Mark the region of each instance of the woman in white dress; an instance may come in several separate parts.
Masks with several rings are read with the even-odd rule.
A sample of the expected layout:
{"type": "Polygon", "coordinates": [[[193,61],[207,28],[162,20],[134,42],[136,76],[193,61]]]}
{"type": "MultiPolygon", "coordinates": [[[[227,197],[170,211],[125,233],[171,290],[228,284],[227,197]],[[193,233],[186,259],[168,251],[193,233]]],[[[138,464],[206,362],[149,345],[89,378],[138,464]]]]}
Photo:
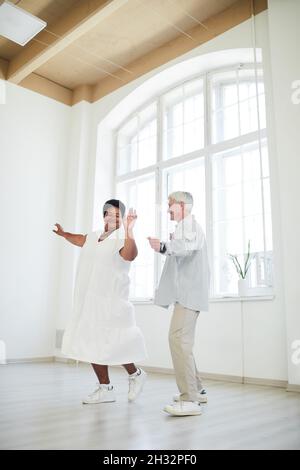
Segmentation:
{"type": "Polygon", "coordinates": [[[128,301],[130,280],[128,275],[131,263],[136,257],[138,252],[134,237],[133,229],[137,218],[136,212],[131,209],[125,218],[125,205],[119,200],[112,199],[106,202],[103,207],[104,229],[83,235],[65,232],[59,224],[55,224],[57,228],[54,232],[73,244],[82,248],[78,264],[73,301],[73,311],[63,337],[62,352],[68,357],[91,364],[98,379],[97,389],[82,401],[86,404],[109,402],[115,401],[114,388],[110,383],[108,365],[123,365],[129,375],[129,385],[128,398],[131,402],[139,395],[146,379],[146,373],[141,369],[136,367],[135,363],[143,360],[146,356],[145,344],[141,331],[136,325],[133,305],[128,301]]]}

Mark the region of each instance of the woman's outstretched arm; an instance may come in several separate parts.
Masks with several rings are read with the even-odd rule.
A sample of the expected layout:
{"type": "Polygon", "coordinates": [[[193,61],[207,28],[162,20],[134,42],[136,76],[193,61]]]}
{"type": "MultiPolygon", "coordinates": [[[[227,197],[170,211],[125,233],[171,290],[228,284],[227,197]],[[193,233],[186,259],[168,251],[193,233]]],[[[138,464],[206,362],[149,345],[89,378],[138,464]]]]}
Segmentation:
{"type": "Polygon", "coordinates": [[[133,261],[137,257],[138,251],[136,243],[134,237],[133,228],[135,224],[137,217],[136,210],[130,209],[126,218],[124,221],[125,235],[125,240],[124,247],[120,250],[120,254],[124,260],[129,261],[133,261]]]}
{"type": "Polygon", "coordinates": [[[74,234],[67,232],[64,231],[60,224],[56,223],[55,226],[57,227],[57,231],[53,229],[53,232],[57,234],[59,236],[61,236],[71,243],[77,246],[82,247],[85,243],[87,235],[78,234],[74,234]]]}

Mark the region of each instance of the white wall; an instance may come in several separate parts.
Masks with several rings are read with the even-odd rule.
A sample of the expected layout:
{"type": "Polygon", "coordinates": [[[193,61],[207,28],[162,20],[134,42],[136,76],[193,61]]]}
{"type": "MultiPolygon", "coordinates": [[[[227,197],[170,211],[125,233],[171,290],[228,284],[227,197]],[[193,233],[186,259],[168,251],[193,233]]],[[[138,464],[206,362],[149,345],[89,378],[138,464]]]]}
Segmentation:
{"type": "MultiPolygon", "coordinates": [[[[112,131],[125,114],[150,98],[162,76],[157,77],[159,72],[165,71],[166,86],[171,84],[170,66],[201,55],[209,67],[214,53],[237,48],[251,48],[253,44],[252,23],[247,21],[218,37],[121,88],[93,104],[81,103],[70,109],[30,92],[11,86],[11,102],[7,118],[0,106],[0,119],[5,120],[4,141],[5,176],[1,176],[8,197],[1,203],[5,211],[5,224],[9,226],[8,236],[2,232],[2,246],[8,246],[1,269],[1,278],[5,291],[1,307],[4,313],[4,331],[9,343],[10,357],[49,355],[55,332],[50,332],[55,309],[55,329],[63,329],[72,309],[72,288],[79,248],[73,247],[62,240],[53,240],[48,231],[49,223],[59,218],[65,229],[83,233],[97,227],[101,221],[101,208],[104,200],[114,195],[113,177],[114,169],[112,131]],[[15,137],[29,134],[37,126],[43,127],[35,111],[40,109],[40,115],[45,116],[48,131],[47,138],[42,128],[30,143],[18,144],[15,137]],[[23,212],[21,224],[19,209],[12,184],[12,180],[19,180],[17,191],[26,196],[30,204],[23,212]],[[20,230],[26,226],[27,249],[25,253],[16,242],[20,230]],[[46,153],[46,172],[38,151],[42,143],[46,153]],[[26,155],[20,174],[20,148],[26,155]],[[39,255],[36,264],[29,260],[36,251],[39,255]],[[21,337],[24,324],[26,333],[19,343],[14,338],[21,337]],[[15,128],[13,143],[7,136],[15,128]],[[39,199],[35,197],[34,188],[38,184],[39,199]],[[23,126],[13,127],[17,118],[23,126]],[[21,259],[22,271],[15,273],[21,259]],[[35,227],[33,240],[30,231],[31,225],[35,227]],[[48,299],[57,291],[56,301],[48,299]],[[18,114],[13,104],[17,102],[20,109],[18,114]],[[45,240],[47,240],[47,256],[45,256],[45,240]],[[59,270],[59,252],[61,256],[61,269],[59,270]],[[33,111],[28,118],[28,108],[33,111]]],[[[291,107],[288,98],[291,79],[299,78],[296,45],[297,24],[290,19],[296,18],[297,0],[285,2],[270,0],[270,10],[256,16],[257,47],[261,47],[266,87],[267,117],[270,157],[273,228],[275,259],[275,299],[252,302],[211,302],[209,313],[201,314],[197,329],[195,352],[199,368],[202,372],[276,380],[288,380],[292,384],[300,384],[299,369],[290,364],[290,345],[293,338],[300,338],[296,290],[297,242],[299,238],[299,219],[295,215],[295,203],[300,197],[297,181],[299,166],[297,155],[297,130],[299,126],[299,108],[291,107]]],[[[167,341],[170,312],[152,305],[136,305],[137,321],[145,334],[150,358],[144,364],[159,367],[172,367],[167,341]]],[[[225,52],[221,62],[227,60],[225,52]]]]}
{"type": "Polygon", "coordinates": [[[299,141],[300,119],[300,103],[292,102],[292,85],[295,80],[300,80],[300,66],[299,55],[300,33],[299,25],[300,11],[300,2],[296,0],[269,0],[269,22],[272,77],[273,75],[274,97],[275,135],[277,150],[278,166],[280,178],[280,204],[282,227],[283,251],[283,267],[286,323],[287,327],[288,383],[300,385],[300,364],[294,364],[291,359],[293,350],[292,346],[294,341],[300,340],[299,278],[300,254],[299,250],[300,230],[300,215],[298,206],[300,198],[299,179],[300,174],[299,141]]]}
{"type": "MultiPolygon", "coordinates": [[[[94,177],[89,174],[90,162],[87,157],[89,152],[90,140],[90,105],[85,102],[81,102],[72,108],[69,130],[70,136],[66,162],[67,170],[64,186],[64,192],[65,196],[62,211],[61,224],[65,230],[74,233],[86,233],[89,227],[90,214],[92,211],[92,199],[89,200],[88,195],[90,191],[90,186],[89,181],[92,181],[94,177]]],[[[72,310],[72,294],[76,271],[76,264],[79,256],[80,248],[70,244],[63,239],[57,240],[61,248],[61,276],[59,285],[58,300],[58,306],[56,314],[56,329],[60,330],[64,329],[66,321],[72,310]]]]}
{"type": "MultiPolygon", "coordinates": [[[[268,110],[268,122],[270,149],[270,166],[272,181],[272,193],[274,236],[276,296],[274,300],[244,303],[236,302],[211,302],[210,312],[201,314],[198,324],[195,346],[195,352],[199,368],[202,372],[284,381],[288,380],[287,369],[285,319],[283,299],[283,280],[281,274],[281,245],[280,216],[278,194],[278,177],[272,106],[273,100],[268,31],[268,13],[264,12],[255,18],[257,47],[262,49],[263,62],[266,85],[266,98],[268,110]]],[[[93,117],[91,130],[93,135],[99,134],[98,148],[96,142],[92,143],[89,156],[92,161],[96,155],[95,205],[91,227],[95,228],[99,222],[98,210],[105,198],[113,195],[114,188],[112,183],[114,168],[112,148],[113,128],[119,124],[125,115],[156,94],[158,85],[172,86],[172,82],[180,80],[180,75],[187,67],[196,69],[191,62],[196,58],[199,71],[216,65],[214,54],[224,51],[218,58],[217,67],[228,63],[231,48],[253,48],[253,26],[251,21],[247,21],[209,42],[151,72],[105,97],[92,106],[93,117]],[[176,64],[189,60],[180,68],[175,68],[176,64]],[[105,164],[105,175],[101,170],[105,164]],[[164,71],[164,75],[157,74],[164,71]]],[[[171,312],[152,305],[136,305],[137,320],[145,335],[150,358],[144,364],[157,367],[172,367],[168,346],[168,328],[171,312]]],[[[243,54],[233,60],[243,62],[243,54]]]]}
{"type": "Polygon", "coordinates": [[[9,359],[53,356],[56,314],[58,302],[57,291],[60,280],[60,254],[61,246],[52,230],[52,225],[62,217],[62,208],[66,194],[65,189],[71,109],[55,101],[6,82],[6,102],[0,105],[0,159],[1,163],[0,182],[1,191],[0,206],[1,219],[0,242],[1,255],[0,272],[0,339],[5,341],[7,349],[7,356],[9,359]]]}

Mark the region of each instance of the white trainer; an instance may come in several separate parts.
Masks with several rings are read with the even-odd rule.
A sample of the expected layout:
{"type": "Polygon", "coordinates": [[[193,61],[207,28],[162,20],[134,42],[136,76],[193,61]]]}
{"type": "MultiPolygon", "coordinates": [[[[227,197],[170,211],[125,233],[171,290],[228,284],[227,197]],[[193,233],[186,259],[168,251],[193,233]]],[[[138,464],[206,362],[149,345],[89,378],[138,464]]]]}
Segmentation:
{"type": "Polygon", "coordinates": [[[97,389],[85,398],[82,401],[83,404],[95,404],[102,403],[115,402],[116,400],[113,388],[113,386],[109,384],[108,385],[104,384],[97,384],[97,389]]]}
{"type": "Polygon", "coordinates": [[[192,416],[201,415],[202,411],[201,409],[201,405],[197,402],[179,401],[180,402],[175,402],[171,405],[168,405],[164,407],[164,411],[171,415],[176,416],[192,416]]]}
{"type": "MultiPolygon", "coordinates": [[[[199,398],[198,402],[202,404],[205,403],[207,403],[208,399],[207,398],[207,394],[205,389],[201,389],[203,390],[199,391],[199,398]]],[[[178,394],[173,396],[173,401],[175,402],[179,402],[180,400],[180,394],[178,394]]]]}
{"type": "Polygon", "coordinates": [[[134,401],[142,391],[144,385],[147,378],[147,376],[146,372],[141,369],[138,369],[136,373],[129,375],[129,381],[128,400],[130,401],[134,401]]]}

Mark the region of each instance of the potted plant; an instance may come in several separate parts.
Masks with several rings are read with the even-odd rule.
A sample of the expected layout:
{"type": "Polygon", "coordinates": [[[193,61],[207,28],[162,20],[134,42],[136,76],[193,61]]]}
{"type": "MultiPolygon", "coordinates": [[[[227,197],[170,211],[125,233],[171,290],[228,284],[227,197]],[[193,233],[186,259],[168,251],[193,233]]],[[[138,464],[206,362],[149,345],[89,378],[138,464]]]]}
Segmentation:
{"type": "Polygon", "coordinates": [[[249,283],[248,281],[247,274],[252,261],[250,250],[250,239],[248,242],[248,250],[244,264],[243,269],[237,255],[228,254],[228,255],[234,264],[234,265],[239,276],[238,285],[238,292],[240,297],[246,296],[248,292],[249,283]]]}

